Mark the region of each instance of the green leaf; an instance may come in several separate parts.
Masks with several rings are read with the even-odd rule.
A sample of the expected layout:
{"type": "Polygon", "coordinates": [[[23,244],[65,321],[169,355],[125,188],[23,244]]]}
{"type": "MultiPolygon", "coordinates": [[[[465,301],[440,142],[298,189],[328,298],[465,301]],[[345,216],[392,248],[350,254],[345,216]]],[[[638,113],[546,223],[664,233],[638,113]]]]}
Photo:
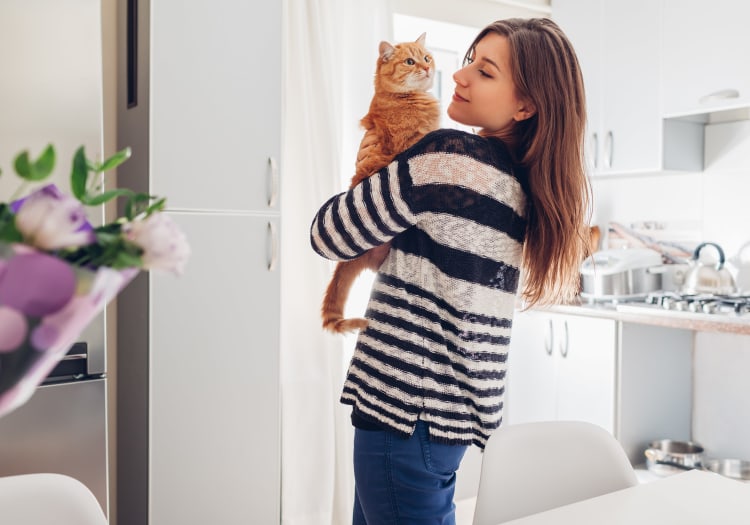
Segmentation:
{"type": "Polygon", "coordinates": [[[15,215],[10,211],[10,207],[6,203],[0,204],[0,242],[7,242],[9,243],[22,241],[22,236],[15,226],[15,215]]]}
{"type": "Polygon", "coordinates": [[[82,202],[85,198],[86,194],[86,188],[88,176],[88,163],[85,155],[85,151],[83,145],[76,150],[72,163],[71,180],[71,189],[75,197],[82,202]]]}
{"type": "Polygon", "coordinates": [[[130,158],[131,154],[131,150],[128,146],[122,150],[116,153],[102,163],[97,170],[99,172],[104,172],[112,169],[116,167],[124,162],[130,158]]]}
{"type": "Polygon", "coordinates": [[[50,144],[45,149],[40,156],[34,163],[32,169],[35,174],[35,178],[32,180],[42,180],[48,177],[52,172],[54,168],[56,160],[55,148],[50,144]]]}
{"type": "Polygon", "coordinates": [[[148,209],[148,204],[154,197],[151,196],[145,193],[138,193],[130,197],[126,203],[124,211],[127,219],[131,220],[148,209]]]}
{"type": "Polygon", "coordinates": [[[88,206],[95,206],[107,202],[112,199],[121,196],[125,196],[129,197],[135,194],[132,190],[126,189],[113,189],[101,193],[92,195],[87,193],[81,200],[82,203],[88,206]]]}
{"type": "Polygon", "coordinates": [[[27,180],[31,180],[31,170],[32,170],[30,161],[28,151],[23,151],[15,158],[14,163],[14,168],[17,174],[21,177],[27,180]]]}
{"type": "Polygon", "coordinates": [[[14,167],[19,176],[28,181],[40,181],[48,177],[54,168],[55,162],[55,153],[53,145],[48,145],[42,152],[37,160],[31,161],[28,151],[23,151],[15,158],[14,167]]]}

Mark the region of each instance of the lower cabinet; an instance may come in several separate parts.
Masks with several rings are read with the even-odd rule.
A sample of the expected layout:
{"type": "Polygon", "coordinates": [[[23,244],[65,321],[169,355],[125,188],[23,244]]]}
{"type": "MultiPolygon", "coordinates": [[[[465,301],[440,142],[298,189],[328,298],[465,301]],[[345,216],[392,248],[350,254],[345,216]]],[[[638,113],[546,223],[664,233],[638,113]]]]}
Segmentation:
{"type": "Polygon", "coordinates": [[[279,273],[274,260],[279,218],[223,214],[173,213],[173,218],[185,232],[193,251],[183,277],[153,273],[150,292],[149,453],[150,524],[213,524],[245,523],[271,524],[280,522],[279,306],[279,273]]]}
{"type": "Polygon", "coordinates": [[[619,322],[612,319],[534,311],[517,312],[514,319],[506,385],[505,424],[550,420],[579,420],[591,422],[605,428],[619,439],[634,464],[643,463],[643,451],[652,439],[689,439],[692,404],[692,345],[693,335],[691,331],[619,322]]]}

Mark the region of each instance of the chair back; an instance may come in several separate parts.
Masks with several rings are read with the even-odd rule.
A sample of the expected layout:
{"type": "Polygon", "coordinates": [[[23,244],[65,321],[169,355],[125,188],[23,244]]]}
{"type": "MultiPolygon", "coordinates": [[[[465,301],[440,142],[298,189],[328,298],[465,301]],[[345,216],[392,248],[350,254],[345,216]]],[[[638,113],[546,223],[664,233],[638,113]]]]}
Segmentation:
{"type": "Polygon", "coordinates": [[[639,482],[622,446],[609,432],[594,424],[575,421],[551,421],[511,425],[498,429],[489,440],[483,454],[479,486],[473,525],[494,525],[575,502],[633,486],[639,482]]]}
{"type": "Polygon", "coordinates": [[[66,475],[50,473],[35,473],[0,477],[0,523],[34,525],[107,525],[107,519],[95,496],[83,483],[66,475]]]}

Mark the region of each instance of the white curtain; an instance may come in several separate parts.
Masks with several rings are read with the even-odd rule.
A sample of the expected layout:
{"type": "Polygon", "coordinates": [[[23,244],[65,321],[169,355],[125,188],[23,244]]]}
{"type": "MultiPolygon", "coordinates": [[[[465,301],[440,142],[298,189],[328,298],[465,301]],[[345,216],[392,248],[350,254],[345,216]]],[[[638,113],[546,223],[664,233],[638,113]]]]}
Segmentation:
{"type": "MultiPolygon", "coordinates": [[[[347,408],[339,404],[338,400],[349,355],[350,340],[324,333],[320,325],[320,304],[332,267],[312,251],[309,242],[309,228],[313,215],[325,200],[345,187],[353,172],[357,149],[362,133],[357,121],[366,113],[372,93],[372,84],[378,41],[390,39],[390,0],[285,0],[285,61],[282,169],[281,364],[282,443],[282,522],[286,525],[334,525],[350,523],[353,492],[353,476],[351,464],[352,431],[347,408]]],[[[263,74],[260,70],[257,81],[262,81],[263,74]]]]}

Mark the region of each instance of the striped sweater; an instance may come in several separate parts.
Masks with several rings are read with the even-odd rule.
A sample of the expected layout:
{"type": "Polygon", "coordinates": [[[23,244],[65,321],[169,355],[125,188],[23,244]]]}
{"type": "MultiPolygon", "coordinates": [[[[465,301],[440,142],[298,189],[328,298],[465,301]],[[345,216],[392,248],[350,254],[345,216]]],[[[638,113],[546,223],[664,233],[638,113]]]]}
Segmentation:
{"type": "Polygon", "coordinates": [[[400,434],[411,435],[418,419],[427,421],[432,441],[450,444],[476,444],[482,449],[492,431],[501,425],[507,356],[526,222],[526,186],[524,176],[512,164],[506,147],[499,140],[447,129],[430,133],[413,147],[396,157],[393,162],[349,191],[332,197],[321,208],[311,225],[311,243],[316,252],[331,260],[347,260],[391,239],[391,249],[376,278],[365,315],[369,325],[359,335],[340,401],[353,405],[358,413],[400,434]]]}

